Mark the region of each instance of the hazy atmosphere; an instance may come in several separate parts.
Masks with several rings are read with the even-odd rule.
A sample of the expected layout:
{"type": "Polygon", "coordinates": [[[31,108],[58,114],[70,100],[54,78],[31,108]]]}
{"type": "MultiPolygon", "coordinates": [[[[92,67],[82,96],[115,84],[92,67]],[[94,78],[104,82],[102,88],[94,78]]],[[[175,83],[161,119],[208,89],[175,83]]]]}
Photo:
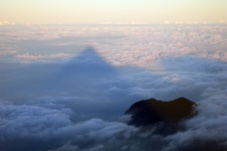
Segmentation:
{"type": "Polygon", "coordinates": [[[215,147],[222,151],[227,151],[227,48],[226,1],[222,0],[192,1],[180,1],[176,0],[170,1],[126,1],[97,0],[71,1],[51,0],[43,2],[34,0],[1,0],[0,6],[0,151],[117,151],[202,151],[205,145],[216,151],[215,147]],[[165,101],[169,101],[183,96],[193,101],[197,104],[198,115],[182,122],[186,129],[167,135],[161,135],[154,132],[158,125],[147,131],[141,130],[142,128],[127,124],[128,117],[122,115],[135,102],[145,99],[154,98],[165,101]]]}
{"type": "Polygon", "coordinates": [[[0,4],[0,22],[3,24],[170,24],[227,24],[227,1],[225,0],[176,0],[161,0],[157,1],[153,0],[144,0],[140,1],[136,0],[48,0],[44,1],[36,0],[1,0],[0,4]]]}

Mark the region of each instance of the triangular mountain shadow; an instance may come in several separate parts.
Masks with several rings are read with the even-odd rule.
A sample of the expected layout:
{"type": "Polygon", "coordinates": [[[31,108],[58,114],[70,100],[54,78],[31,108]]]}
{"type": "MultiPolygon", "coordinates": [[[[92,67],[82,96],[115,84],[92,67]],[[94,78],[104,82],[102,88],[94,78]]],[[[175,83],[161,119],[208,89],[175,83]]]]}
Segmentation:
{"type": "Polygon", "coordinates": [[[118,74],[114,67],[103,59],[96,51],[93,47],[89,47],[84,50],[77,56],[70,60],[64,63],[58,68],[56,72],[48,81],[48,83],[51,82],[51,85],[55,88],[59,88],[63,90],[70,90],[74,88],[72,87],[78,87],[78,86],[82,87],[91,86],[98,83],[100,84],[105,81],[111,79],[115,78],[119,75],[118,74]]]}
{"type": "Polygon", "coordinates": [[[95,64],[99,64],[99,63],[103,65],[109,65],[96,51],[93,47],[89,46],[91,47],[88,47],[84,50],[77,56],[69,61],[68,60],[69,65],[70,63],[74,64],[78,63],[76,64],[85,64],[90,65],[95,64]]]}
{"type": "MultiPolygon", "coordinates": [[[[92,74],[92,77],[98,75],[104,78],[104,76],[109,75],[114,75],[116,74],[116,70],[114,69],[112,65],[105,61],[96,51],[93,47],[88,47],[79,54],[79,55],[65,63],[60,72],[64,72],[63,73],[66,77],[66,74],[72,74],[76,73],[76,75],[81,74],[89,74],[89,73],[92,74]],[[106,73],[103,73],[104,72],[106,73]]],[[[89,76],[87,75],[86,75],[84,76],[89,76]]]]}

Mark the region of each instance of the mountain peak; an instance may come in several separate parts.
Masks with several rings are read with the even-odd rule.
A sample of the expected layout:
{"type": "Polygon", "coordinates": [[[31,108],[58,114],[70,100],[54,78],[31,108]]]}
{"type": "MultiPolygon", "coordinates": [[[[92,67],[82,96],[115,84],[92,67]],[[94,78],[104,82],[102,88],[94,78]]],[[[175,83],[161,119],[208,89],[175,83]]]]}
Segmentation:
{"type": "Polygon", "coordinates": [[[131,115],[131,119],[132,120],[127,123],[129,124],[137,126],[146,126],[155,124],[161,122],[168,124],[177,124],[181,121],[185,119],[187,119],[195,115],[196,114],[194,108],[196,107],[196,103],[187,99],[183,97],[181,97],[167,102],[165,101],[157,100],[153,98],[145,100],[142,100],[133,104],[125,113],[125,114],[129,114],[131,115]]]}

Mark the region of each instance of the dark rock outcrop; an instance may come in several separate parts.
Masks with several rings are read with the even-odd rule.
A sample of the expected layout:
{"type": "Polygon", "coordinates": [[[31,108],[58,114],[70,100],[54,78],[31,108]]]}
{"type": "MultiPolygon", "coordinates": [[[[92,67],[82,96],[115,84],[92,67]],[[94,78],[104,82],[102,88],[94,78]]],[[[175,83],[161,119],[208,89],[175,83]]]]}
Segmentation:
{"type": "Polygon", "coordinates": [[[171,125],[178,125],[179,122],[183,120],[187,119],[195,115],[196,115],[195,106],[196,108],[196,103],[193,102],[185,98],[181,97],[180,98],[167,102],[159,100],[154,99],[154,98],[146,100],[144,100],[134,103],[125,113],[125,115],[131,115],[131,118],[129,122],[128,120],[128,124],[138,126],[151,126],[158,123],[162,123],[162,124],[170,126],[171,125]]]}

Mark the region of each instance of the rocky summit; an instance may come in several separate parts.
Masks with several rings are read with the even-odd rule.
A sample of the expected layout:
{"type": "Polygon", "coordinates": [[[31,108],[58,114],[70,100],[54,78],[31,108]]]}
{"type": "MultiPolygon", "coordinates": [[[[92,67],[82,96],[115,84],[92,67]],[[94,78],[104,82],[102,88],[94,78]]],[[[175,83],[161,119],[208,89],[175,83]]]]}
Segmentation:
{"type": "Polygon", "coordinates": [[[131,115],[131,119],[128,122],[128,124],[138,126],[136,127],[147,126],[151,126],[158,123],[161,123],[165,125],[177,125],[183,120],[193,117],[196,113],[196,103],[187,99],[183,97],[181,97],[174,100],[169,101],[165,101],[157,100],[153,98],[145,100],[142,100],[133,104],[125,113],[125,115],[131,115]]]}

